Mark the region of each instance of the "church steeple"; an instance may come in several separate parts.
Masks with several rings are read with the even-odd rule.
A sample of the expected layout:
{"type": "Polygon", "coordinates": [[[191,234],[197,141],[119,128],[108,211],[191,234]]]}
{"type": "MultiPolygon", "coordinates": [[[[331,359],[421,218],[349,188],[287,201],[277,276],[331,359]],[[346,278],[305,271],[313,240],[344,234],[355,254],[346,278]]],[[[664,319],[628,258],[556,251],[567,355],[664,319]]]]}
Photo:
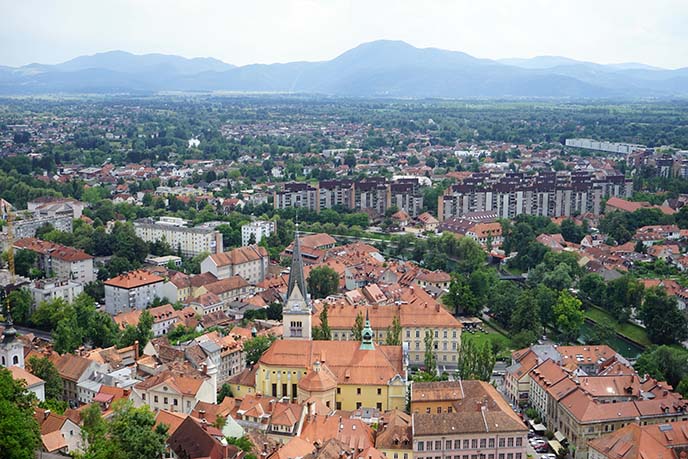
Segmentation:
{"type": "Polygon", "coordinates": [[[289,339],[305,339],[310,340],[312,336],[312,314],[310,302],[308,298],[306,284],[303,271],[303,262],[300,247],[298,224],[297,225],[294,244],[292,252],[292,259],[291,268],[289,276],[286,300],[283,309],[284,333],[284,338],[289,339]]]}
{"type": "Polygon", "coordinates": [[[290,298],[295,287],[298,287],[303,298],[307,300],[307,293],[306,284],[303,271],[303,261],[300,246],[298,223],[297,223],[296,227],[294,244],[292,252],[291,268],[289,276],[287,294],[287,298],[290,298]]]}
{"type": "Polygon", "coordinates": [[[360,350],[373,350],[375,349],[374,345],[373,340],[374,333],[371,327],[369,317],[368,310],[366,310],[366,316],[365,325],[362,331],[361,336],[362,340],[361,341],[360,350]]]}

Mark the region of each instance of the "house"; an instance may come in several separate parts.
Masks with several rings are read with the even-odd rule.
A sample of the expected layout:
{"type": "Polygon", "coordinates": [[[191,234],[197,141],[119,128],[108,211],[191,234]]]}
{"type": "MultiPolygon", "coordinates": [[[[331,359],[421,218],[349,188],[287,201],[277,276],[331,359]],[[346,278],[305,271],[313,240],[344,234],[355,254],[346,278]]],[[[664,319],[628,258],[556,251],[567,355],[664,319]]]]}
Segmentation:
{"type": "Polygon", "coordinates": [[[10,366],[8,369],[12,375],[13,379],[17,381],[23,381],[27,391],[34,394],[39,401],[45,401],[45,381],[35,376],[23,368],[16,366],[10,366]]]}
{"type": "Polygon", "coordinates": [[[240,247],[230,251],[211,255],[201,262],[201,273],[205,273],[210,272],[219,279],[226,279],[233,276],[240,276],[251,284],[256,284],[264,280],[267,274],[269,258],[268,252],[264,247],[256,245],[252,245],[244,247],[240,247]]]}
{"type": "Polygon", "coordinates": [[[82,436],[81,427],[71,419],[66,416],[59,415],[50,411],[39,408],[35,408],[35,417],[40,427],[40,431],[43,450],[47,452],[60,452],[70,454],[82,452],[86,448],[85,440],[82,436]]]}
{"type": "Polygon", "coordinates": [[[407,226],[410,222],[411,218],[404,210],[400,210],[396,212],[391,216],[392,222],[394,222],[398,227],[403,228],[407,226]]]}
{"type": "MultiPolygon", "coordinates": [[[[159,337],[164,335],[175,328],[179,320],[179,316],[171,304],[167,304],[156,307],[147,309],[153,320],[152,331],[154,337],[159,337]]],[[[121,329],[125,329],[128,325],[137,326],[143,310],[134,310],[133,311],[123,312],[113,316],[113,320],[118,324],[121,329]]]]}
{"type": "Polygon", "coordinates": [[[619,429],[606,434],[589,442],[588,459],[631,459],[654,458],[682,458],[686,456],[683,452],[687,450],[688,440],[688,421],[682,420],[672,423],[668,423],[648,425],[640,425],[636,423],[630,423],[619,429]]]}
{"type": "Polygon", "coordinates": [[[233,445],[227,445],[221,430],[209,425],[204,420],[198,421],[188,415],[170,436],[167,441],[168,446],[175,457],[180,458],[234,459],[238,459],[243,457],[243,453],[240,449],[233,445]]]}
{"type": "Polygon", "coordinates": [[[433,215],[428,212],[424,212],[417,217],[417,219],[423,231],[428,232],[435,232],[439,226],[439,222],[433,215]]]}
{"type": "Polygon", "coordinates": [[[162,298],[162,286],[165,280],[161,277],[144,270],[135,270],[104,281],[105,299],[105,311],[112,315],[122,312],[134,309],[144,309],[157,298],[162,298]]]}
{"type": "Polygon", "coordinates": [[[213,383],[213,376],[208,370],[208,376],[199,373],[193,374],[172,370],[163,370],[163,371],[144,380],[133,387],[132,396],[135,406],[148,405],[152,410],[157,411],[162,409],[189,414],[199,401],[213,403],[216,399],[216,387],[213,383]]]}
{"type": "Polygon", "coordinates": [[[72,354],[65,354],[53,361],[63,382],[63,400],[73,405],[78,405],[81,397],[80,391],[78,385],[83,382],[88,380],[97,371],[106,372],[102,365],[94,361],[72,354]]]}
{"type": "Polygon", "coordinates": [[[413,435],[412,416],[400,410],[393,410],[384,413],[378,425],[378,431],[375,440],[375,448],[384,454],[387,459],[413,459],[413,435]]]}

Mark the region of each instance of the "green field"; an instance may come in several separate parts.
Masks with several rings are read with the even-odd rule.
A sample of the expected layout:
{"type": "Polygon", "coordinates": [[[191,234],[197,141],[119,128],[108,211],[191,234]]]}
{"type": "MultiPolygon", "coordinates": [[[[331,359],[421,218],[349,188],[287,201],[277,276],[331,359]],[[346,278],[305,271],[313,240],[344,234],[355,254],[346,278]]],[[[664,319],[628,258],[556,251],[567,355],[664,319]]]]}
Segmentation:
{"type": "Polygon", "coordinates": [[[477,344],[481,345],[485,342],[489,342],[494,350],[496,346],[500,351],[496,357],[509,357],[512,346],[511,340],[499,332],[487,323],[484,321],[483,326],[487,333],[478,332],[474,333],[469,333],[465,331],[462,334],[462,340],[466,340],[473,341],[477,344]]]}
{"type": "Polygon", "coordinates": [[[615,331],[621,335],[626,337],[644,346],[649,346],[652,344],[645,330],[639,326],[629,322],[619,323],[607,312],[596,307],[589,307],[585,312],[585,316],[595,322],[608,321],[613,324],[615,331]]]}

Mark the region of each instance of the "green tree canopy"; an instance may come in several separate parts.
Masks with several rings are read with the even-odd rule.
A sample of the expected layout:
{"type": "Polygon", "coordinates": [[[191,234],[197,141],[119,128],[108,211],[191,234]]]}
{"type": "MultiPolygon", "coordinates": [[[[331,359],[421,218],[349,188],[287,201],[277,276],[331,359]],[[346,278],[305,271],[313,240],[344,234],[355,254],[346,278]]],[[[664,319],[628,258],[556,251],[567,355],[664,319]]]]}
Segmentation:
{"type": "Polygon", "coordinates": [[[324,298],[337,292],[339,287],[339,274],[328,266],[324,265],[312,269],[307,279],[308,289],[312,298],[315,299],[324,298]]]}

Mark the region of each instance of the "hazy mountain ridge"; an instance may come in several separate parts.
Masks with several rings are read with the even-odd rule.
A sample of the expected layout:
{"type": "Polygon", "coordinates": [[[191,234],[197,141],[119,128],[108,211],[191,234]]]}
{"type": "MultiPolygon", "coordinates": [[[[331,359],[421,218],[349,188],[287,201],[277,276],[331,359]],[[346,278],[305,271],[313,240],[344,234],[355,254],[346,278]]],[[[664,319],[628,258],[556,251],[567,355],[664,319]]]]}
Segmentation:
{"type": "Polygon", "coordinates": [[[349,96],[415,97],[447,97],[665,97],[688,96],[688,68],[668,70],[635,63],[606,65],[584,62],[557,56],[541,56],[530,59],[479,59],[465,53],[434,48],[416,48],[404,42],[384,40],[362,44],[329,61],[276,64],[255,64],[237,67],[212,58],[188,58],[159,54],[134,55],[120,50],[79,57],[57,65],[32,64],[18,68],[0,67],[0,94],[76,93],[150,93],[168,91],[294,92],[349,96]]]}

